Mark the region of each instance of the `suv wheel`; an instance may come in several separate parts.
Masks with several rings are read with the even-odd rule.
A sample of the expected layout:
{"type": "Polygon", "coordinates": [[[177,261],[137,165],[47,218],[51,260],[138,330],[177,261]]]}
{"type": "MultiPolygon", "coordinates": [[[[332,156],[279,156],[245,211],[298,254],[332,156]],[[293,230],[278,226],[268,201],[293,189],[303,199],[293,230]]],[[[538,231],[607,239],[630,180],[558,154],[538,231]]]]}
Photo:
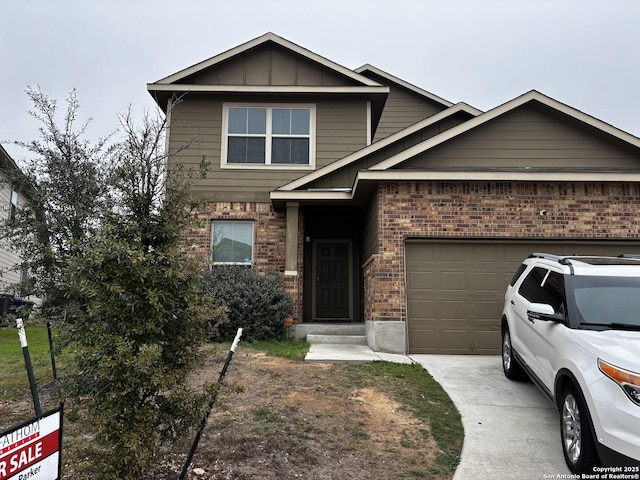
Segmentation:
{"type": "Polygon", "coordinates": [[[524,372],[521,366],[517,362],[515,358],[511,343],[511,338],[508,324],[505,324],[502,334],[502,364],[504,373],[507,378],[514,380],[516,380],[524,378],[524,372]]]}
{"type": "Polygon", "coordinates": [[[562,446],[566,462],[573,474],[592,473],[592,467],[599,464],[592,433],[591,424],[589,414],[584,401],[578,390],[572,385],[568,385],[564,390],[562,396],[560,422],[562,446]]]}

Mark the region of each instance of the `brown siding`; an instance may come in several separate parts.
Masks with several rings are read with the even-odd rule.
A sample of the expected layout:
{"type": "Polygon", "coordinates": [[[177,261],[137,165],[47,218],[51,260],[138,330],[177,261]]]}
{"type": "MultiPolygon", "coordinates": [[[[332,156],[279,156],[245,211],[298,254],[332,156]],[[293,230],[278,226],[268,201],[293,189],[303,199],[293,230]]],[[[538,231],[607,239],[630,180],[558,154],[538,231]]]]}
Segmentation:
{"type": "Polygon", "coordinates": [[[639,170],[640,166],[637,156],[582,129],[547,114],[540,109],[533,106],[526,106],[509,113],[418,156],[402,164],[397,168],[445,168],[450,167],[471,168],[475,167],[514,168],[583,168],[612,169],[619,168],[639,170]]]}
{"type": "Polygon", "coordinates": [[[360,170],[366,169],[391,157],[409,148],[465,121],[469,118],[466,113],[452,117],[432,125],[430,125],[387,146],[379,149],[369,155],[317,180],[311,186],[319,188],[347,188],[352,186],[356,176],[360,170]]]}
{"type": "MultiPolygon", "coordinates": [[[[197,168],[203,157],[210,163],[210,170],[206,179],[198,180],[195,186],[195,191],[205,194],[212,200],[227,201],[269,201],[269,192],[310,172],[310,170],[243,169],[220,168],[220,155],[222,136],[222,101],[196,95],[191,98],[186,98],[171,111],[171,126],[169,138],[170,148],[173,152],[188,144],[190,146],[174,156],[174,161],[182,163],[187,167],[197,168]]],[[[364,102],[316,101],[316,169],[324,166],[366,145],[366,106],[364,102]]],[[[314,103],[306,101],[302,103],[314,103]]]]}
{"type": "Polygon", "coordinates": [[[365,319],[370,320],[405,320],[404,242],[407,238],[456,239],[541,239],[606,241],[611,240],[640,240],[640,183],[557,183],[495,182],[388,182],[379,185],[379,251],[366,268],[365,298],[373,299],[366,304],[365,319]]]}
{"type": "Polygon", "coordinates": [[[356,101],[350,102],[342,102],[334,101],[330,102],[317,103],[316,117],[317,123],[316,137],[317,145],[316,159],[318,168],[327,165],[367,145],[366,137],[367,127],[366,117],[367,111],[365,103],[356,101]]]}
{"type": "Polygon", "coordinates": [[[222,85],[305,86],[336,86],[355,85],[354,81],[338,74],[321,65],[303,58],[281,47],[272,44],[262,45],[240,55],[195,74],[181,82],[186,84],[222,85]]]}
{"type": "Polygon", "coordinates": [[[391,85],[389,94],[379,123],[374,136],[374,142],[386,137],[407,127],[419,121],[431,116],[444,110],[443,106],[396,86],[391,85]]]}

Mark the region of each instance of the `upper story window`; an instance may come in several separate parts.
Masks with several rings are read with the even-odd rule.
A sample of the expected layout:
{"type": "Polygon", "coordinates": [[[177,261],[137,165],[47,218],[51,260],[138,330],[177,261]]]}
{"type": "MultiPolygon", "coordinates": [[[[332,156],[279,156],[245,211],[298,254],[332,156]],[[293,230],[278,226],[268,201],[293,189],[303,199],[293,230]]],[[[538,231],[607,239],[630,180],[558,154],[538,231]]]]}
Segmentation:
{"type": "Polygon", "coordinates": [[[17,191],[13,190],[12,189],[11,194],[9,210],[9,218],[10,220],[14,220],[15,218],[18,205],[18,195],[17,191]]]}
{"type": "Polygon", "coordinates": [[[229,167],[251,167],[264,166],[290,168],[313,167],[315,163],[315,108],[311,105],[261,105],[225,104],[223,111],[223,130],[222,165],[229,167]]]}

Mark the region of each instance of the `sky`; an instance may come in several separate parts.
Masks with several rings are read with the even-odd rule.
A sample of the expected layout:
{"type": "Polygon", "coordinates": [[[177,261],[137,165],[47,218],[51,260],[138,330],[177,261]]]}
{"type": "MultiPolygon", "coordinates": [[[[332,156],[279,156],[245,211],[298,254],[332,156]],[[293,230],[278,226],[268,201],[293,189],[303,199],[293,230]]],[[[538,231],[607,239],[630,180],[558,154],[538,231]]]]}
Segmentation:
{"type": "Polygon", "coordinates": [[[91,119],[86,134],[91,142],[113,133],[118,139],[118,114],[125,113],[130,105],[136,118],[156,108],[146,85],[259,36],[269,31],[352,70],[367,63],[454,103],[461,101],[486,111],[533,89],[634,135],[640,137],[640,0],[317,0],[0,0],[0,142],[18,163],[30,153],[8,142],[36,140],[40,124],[27,113],[32,108],[24,89],[40,87],[64,111],[68,94],[75,88],[81,106],[79,122],[91,119]]]}

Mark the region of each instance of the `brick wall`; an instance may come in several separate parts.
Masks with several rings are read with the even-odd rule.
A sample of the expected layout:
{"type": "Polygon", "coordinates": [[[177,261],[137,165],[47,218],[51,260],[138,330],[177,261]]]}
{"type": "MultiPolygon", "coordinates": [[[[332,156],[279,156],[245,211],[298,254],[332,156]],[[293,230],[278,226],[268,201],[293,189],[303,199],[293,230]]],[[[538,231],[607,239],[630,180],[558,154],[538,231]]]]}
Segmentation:
{"type": "Polygon", "coordinates": [[[185,242],[190,253],[207,259],[211,259],[212,222],[216,220],[249,220],[254,222],[254,245],[253,260],[254,266],[261,274],[276,273],[283,275],[283,285],[292,298],[294,305],[294,318],[302,319],[302,289],[301,284],[303,276],[302,265],[302,257],[303,225],[299,226],[299,238],[298,259],[299,271],[297,276],[284,276],[285,265],[286,223],[286,213],[282,211],[275,211],[271,203],[253,202],[207,202],[197,214],[196,227],[190,230],[185,236],[185,242]]]}
{"type": "Polygon", "coordinates": [[[539,183],[517,182],[390,182],[379,185],[379,251],[368,260],[364,270],[365,292],[365,320],[405,320],[404,263],[404,241],[409,237],[448,238],[594,239],[640,239],[640,184],[604,183],[539,183]]]}

